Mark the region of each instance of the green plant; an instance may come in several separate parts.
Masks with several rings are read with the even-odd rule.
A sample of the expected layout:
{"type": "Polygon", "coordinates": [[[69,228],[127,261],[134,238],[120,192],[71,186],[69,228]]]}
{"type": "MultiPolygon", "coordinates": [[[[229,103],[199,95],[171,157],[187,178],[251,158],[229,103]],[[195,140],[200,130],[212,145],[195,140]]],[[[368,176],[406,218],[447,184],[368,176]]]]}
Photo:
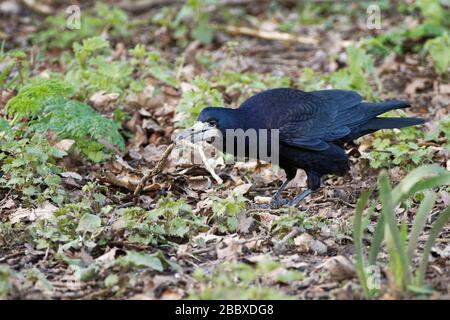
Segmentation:
{"type": "Polygon", "coordinates": [[[76,85],[77,93],[83,98],[88,98],[94,93],[103,90],[109,92],[116,92],[123,96],[125,91],[133,80],[131,76],[133,72],[133,66],[129,63],[125,61],[111,61],[110,57],[111,53],[109,42],[100,37],[93,37],[82,40],[82,43],[74,43],[73,48],[75,59],[68,67],[68,71],[65,77],[66,82],[76,85]]]}
{"type": "Polygon", "coordinates": [[[213,197],[210,199],[213,201],[212,208],[212,215],[209,217],[208,222],[212,222],[218,229],[222,233],[232,232],[236,232],[238,226],[238,222],[237,215],[242,212],[245,208],[245,204],[247,200],[244,196],[237,194],[230,194],[227,198],[221,199],[223,198],[213,197]]]}
{"type": "Polygon", "coordinates": [[[424,19],[425,23],[429,23],[435,25],[443,25],[448,23],[448,20],[446,20],[449,16],[448,12],[444,8],[442,4],[441,6],[440,0],[416,0],[416,5],[419,9],[424,19]]]}
{"type": "Polygon", "coordinates": [[[118,211],[125,221],[126,227],[126,236],[129,241],[146,244],[150,244],[154,245],[168,242],[168,240],[175,238],[181,239],[201,229],[206,227],[201,218],[194,215],[190,206],[183,199],[174,200],[171,195],[159,199],[157,208],[150,211],[146,211],[140,208],[128,208],[118,211]]]}
{"type": "Polygon", "coordinates": [[[180,121],[176,123],[177,126],[186,128],[192,126],[203,108],[210,106],[223,106],[224,102],[221,94],[218,90],[213,88],[208,80],[201,76],[196,76],[193,81],[194,88],[184,92],[176,110],[180,117],[180,121]]]}
{"type": "Polygon", "coordinates": [[[287,77],[278,77],[267,74],[261,74],[249,72],[240,72],[225,70],[218,75],[212,77],[211,80],[217,87],[226,88],[224,93],[230,96],[239,96],[238,104],[244,101],[244,99],[249,97],[259,91],[260,91],[272,88],[283,87],[290,87],[291,83],[290,79],[287,77]]]}
{"type": "Polygon", "coordinates": [[[422,141],[433,141],[442,145],[448,149],[449,147],[448,141],[450,134],[450,116],[441,120],[437,128],[429,132],[425,132],[416,127],[409,127],[403,128],[398,131],[386,130],[382,130],[375,133],[371,145],[370,152],[362,153],[362,158],[368,159],[371,167],[376,168],[398,166],[406,168],[411,168],[421,164],[430,163],[433,159],[433,147],[428,144],[420,143],[422,141]]]}
{"type": "MultiPolygon", "coordinates": [[[[432,226],[428,239],[425,244],[418,268],[414,271],[414,254],[417,248],[419,237],[425,226],[428,216],[436,201],[437,196],[435,192],[425,190],[450,184],[450,173],[437,165],[427,165],[418,168],[409,173],[393,190],[390,185],[388,175],[384,172],[380,174],[378,185],[380,191],[379,200],[382,205],[382,210],[378,218],[368,257],[364,255],[363,235],[366,224],[363,220],[363,212],[369,201],[370,192],[365,192],[359,200],[355,212],[353,240],[355,244],[356,265],[359,278],[366,297],[370,297],[377,293],[377,288],[370,288],[368,269],[376,265],[377,260],[384,238],[387,248],[389,263],[389,271],[394,281],[393,285],[401,292],[427,292],[424,288],[424,280],[431,248],[443,227],[450,219],[450,207],[444,209],[432,226]],[[395,212],[395,208],[403,202],[412,197],[419,192],[425,192],[424,197],[414,219],[411,230],[408,237],[407,227],[403,221],[399,228],[395,212]]],[[[375,202],[369,207],[367,220],[374,214],[375,202]]]]}
{"type": "Polygon", "coordinates": [[[35,78],[28,84],[21,88],[18,94],[14,97],[10,99],[6,105],[6,111],[9,116],[13,116],[16,120],[11,124],[14,124],[17,120],[21,120],[25,118],[32,118],[38,116],[42,110],[46,101],[50,98],[56,96],[69,97],[73,95],[75,91],[72,86],[57,80],[49,79],[41,79],[35,78]]]}
{"type": "Polygon", "coordinates": [[[324,89],[328,87],[345,90],[353,90],[359,92],[366,100],[378,100],[382,89],[382,85],[374,67],[374,58],[369,54],[360,46],[349,46],[346,51],[347,53],[347,66],[336,71],[328,75],[324,75],[316,74],[312,68],[304,68],[301,75],[298,80],[298,85],[300,89],[308,91],[324,89]],[[373,84],[376,88],[376,90],[373,89],[373,84]]]}
{"type": "MultiPolygon", "coordinates": [[[[167,60],[163,59],[159,52],[154,51],[150,52],[146,52],[144,45],[139,44],[135,46],[135,48],[130,50],[130,54],[132,58],[131,63],[137,70],[139,72],[140,78],[145,79],[149,75],[150,75],[159,80],[174,87],[178,87],[179,84],[173,66],[170,65],[167,60]]],[[[141,87],[133,88],[136,91],[141,91],[143,88],[143,84],[141,87]]]]}
{"type": "MultiPolygon", "coordinates": [[[[116,148],[123,151],[125,147],[124,139],[119,132],[120,126],[115,122],[100,115],[91,107],[76,100],[66,99],[74,93],[73,87],[65,83],[55,80],[43,80],[39,81],[36,79],[19,91],[18,95],[9,100],[6,106],[7,113],[14,118],[8,124],[3,121],[0,125],[12,130],[15,123],[19,120],[27,118],[29,127],[27,131],[28,136],[37,133],[45,134],[50,131],[57,135],[61,139],[71,139],[75,141],[75,147],[91,161],[98,162],[108,159],[110,151],[116,148]]],[[[0,135],[0,141],[5,136],[6,129],[0,135]]]]}
{"type": "Polygon", "coordinates": [[[29,236],[36,245],[36,249],[49,249],[58,250],[60,256],[63,257],[66,250],[83,248],[90,251],[95,248],[104,236],[103,232],[105,223],[102,218],[106,216],[112,209],[110,206],[106,206],[105,197],[101,192],[101,188],[94,183],[88,183],[82,189],[82,197],[80,201],[67,204],[51,213],[49,216],[40,218],[27,228],[27,232],[29,236]]]}
{"type": "Polygon", "coordinates": [[[6,136],[0,146],[0,156],[1,170],[3,174],[0,178],[0,187],[18,191],[29,201],[36,199],[40,202],[50,199],[57,203],[62,203],[65,198],[65,191],[60,187],[61,180],[59,176],[60,170],[56,163],[56,159],[63,157],[66,153],[49,145],[48,140],[39,135],[35,135],[30,138],[25,138],[17,140],[15,135],[11,133],[6,136]]]}
{"type": "Polygon", "coordinates": [[[312,91],[321,90],[325,88],[326,88],[326,82],[324,78],[319,76],[320,75],[316,74],[312,68],[307,67],[302,70],[301,76],[298,79],[298,86],[301,90],[308,91],[312,91]]]}
{"type": "Polygon", "coordinates": [[[3,298],[7,296],[7,295],[10,291],[12,287],[12,284],[13,272],[8,265],[2,264],[0,264],[0,298],[3,298]]]}
{"type": "Polygon", "coordinates": [[[30,62],[25,52],[18,50],[13,50],[6,52],[4,50],[4,44],[1,45],[0,52],[0,64],[2,67],[0,73],[0,88],[5,88],[16,89],[19,85],[23,85],[28,80],[30,72],[30,62]]]}
{"type": "Polygon", "coordinates": [[[287,208],[287,212],[283,212],[278,219],[274,221],[271,232],[276,235],[280,236],[284,236],[295,228],[298,228],[300,232],[315,231],[319,230],[326,225],[324,221],[318,216],[309,216],[306,212],[300,211],[296,208],[287,208]]]}
{"type": "Polygon", "coordinates": [[[89,12],[83,11],[80,17],[79,29],[70,30],[67,26],[68,20],[65,12],[46,18],[42,26],[41,30],[32,35],[32,42],[40,47],[49,48],[62,48],[60,49],[70,48],[76,42],[89,37],[97,36],[108,31],[108,35],[113,38],[125,38],[129,33],[128,29],[130,28],[129,18],[125,12],[118,8],[113,6],[108,6],[102,3],[97,2],[95,7],[89,12]]]}
{"type": "Polygon", "coordinates": [[[364,49],[354,46],[349,46],[346,51],[347,53],[347,66],[344,68],[337,71],[328,77],[326,77],[334,89],[354,90],[358,92],[368,100],[375,100],[379,99],[379,93],[381,92],[382,86],[374,67],[374,60],[364,49]],[[372,90],[371,81],[375,83],[377,90],[372,90]]]}
{"type": "Polygon", "coordinates": [[[450,54],[449,56],[450,48],[450,38],[448,32],[444,32],[441,36],[435,38],[427,41],[424,47],[427,52],[429,52],[435,71],[440,75],[444,77],[448,77],[448,73],[450,66],[450,54]]]}
{"type": "Polygon", "coordinates": [[[180,9],[172,7],[168,7],[164,8],[152,18],[152,22],[158,25],[167,27],[172,32],[172,37],[176,39],[179,46],[183,47],[188,44],[189,37],[199,41],[204,44],[208,44],[212,42],[214,34],[214,28],[210,21],[210,13],[205,9],[212,6],[215,7],[219,1],[216,0],[188,0],[180,9]]]}
{"type": "Polygon", "coordinates": [[[208,275],[203,269],[197,269],[194,273],[194,278],[199,282],[198,289],[189,294],[188,299],[213,300],[217,300],[240,299],[244,300],[263,299],[273,300],[284,299],[291,299],[293,298],[275,289],[269,287],[270,284],[277,283],[285,284],[303,279],[303,275],[301,273],[284,269],[280,263],[272,260],[267,260],[257,263],[255,267],[244,263],[232,262],[226,262],[217,267],[208,275]]]}
{"type": "Polygon", "coordinates": [[[39,117],[30,122],[29,132],[44,133],[50,131],[55,133],[59,139],[71,139],[75,141],[75,147],[90,160],[96,162],[100,162],[110,157],[111,151],[123,151],[125,148],[125,143],[123,138],[119,131],[121,127],[117,123],[100,115],[91,107],[76,100],[71,100],[60,97],[56,97],[47,101],[39,117]]]}

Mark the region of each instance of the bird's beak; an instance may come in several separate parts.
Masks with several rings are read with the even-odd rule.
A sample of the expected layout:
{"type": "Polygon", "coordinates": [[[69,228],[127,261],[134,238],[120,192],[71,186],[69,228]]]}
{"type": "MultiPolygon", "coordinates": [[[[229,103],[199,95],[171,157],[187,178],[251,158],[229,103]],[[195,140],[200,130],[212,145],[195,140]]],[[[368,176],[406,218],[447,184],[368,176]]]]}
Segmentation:
{"type": "Polygon", "coordinates": [[[196,143],[201,141],[205,141],[209,143],[214,141],[216,137],[221,137],[221,132],[215,127],[207,123],[197,121],[192,127],[182,131],[176,135],[174,141],[177,142],[181,140],[188,140],[193,143],[196,143]]]}

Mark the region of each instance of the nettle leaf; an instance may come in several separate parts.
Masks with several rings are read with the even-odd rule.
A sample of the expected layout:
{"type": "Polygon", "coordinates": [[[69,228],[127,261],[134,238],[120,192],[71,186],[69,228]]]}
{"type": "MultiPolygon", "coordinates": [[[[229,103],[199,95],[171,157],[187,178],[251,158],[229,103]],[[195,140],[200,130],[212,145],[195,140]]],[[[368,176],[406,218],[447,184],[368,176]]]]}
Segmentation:
{"type": "Polygon", "coordinates": [[[102,222],[100,217],[97,216],[92,214],[86,213],[81,218],[79,222],[78,226],[76,230],[78,232],[89,232],[93,233],[97,231],[101,226],[102,222]]]}
{"type": "Polygon", "coordinates": [[[135,251],[127,251],[127,255],[118,259],[118,263],[123,266],[130,267],[135,267],[139,268],[146,267],[160,272],[164,271],[164,266],[157,254],[148,254],[135,251]]]}

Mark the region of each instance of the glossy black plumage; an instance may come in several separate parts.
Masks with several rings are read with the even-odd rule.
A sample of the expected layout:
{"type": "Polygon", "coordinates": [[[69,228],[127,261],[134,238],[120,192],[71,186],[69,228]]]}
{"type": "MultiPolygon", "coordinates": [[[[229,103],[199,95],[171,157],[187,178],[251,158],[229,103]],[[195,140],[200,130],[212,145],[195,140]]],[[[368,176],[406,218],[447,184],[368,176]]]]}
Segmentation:
{"type": "Polygon", "coordinates": [[[286,171],[288,180],[295,176],[297,168],[305,169],[308,177],[308,189],[315,190],[320,187],[320,176],[327,174],[335,174],[342,175],[349,169],[347,156],[343,149],[345,143],[380,129],[399,128],[423,123],[423,119],[415,118],[390,118],[376,117],[390,110],[409,107],[407,102],[394,100],[376,103],[364,102],[359,94],[353,91],[337,90],[327,90],[308,92],[285,88],[264,91],[248,99],[237,109],[219,108],[209,107],[204,109],[197,120],[204,122],[214,122],[218,128],[224,133],[226,129],[279,129],[280,149],[280,166],[286,171]]]}

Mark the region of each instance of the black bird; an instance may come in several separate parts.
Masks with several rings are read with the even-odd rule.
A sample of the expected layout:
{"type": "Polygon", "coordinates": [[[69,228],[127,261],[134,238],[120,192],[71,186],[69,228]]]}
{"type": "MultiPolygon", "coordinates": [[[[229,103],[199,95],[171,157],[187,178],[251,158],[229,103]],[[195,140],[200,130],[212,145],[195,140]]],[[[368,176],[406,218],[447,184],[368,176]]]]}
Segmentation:
{"type": "Polygon", "coordinates": [[[374,103],[370,102],[364,102],[361,96],[356,92],[343,90],[325,90],[309,92],[287,88],[279,88],[261,92],[248,99],[237,109],[209,107],[203,109],[197,120],[219,129],[225,135],[225,129],[279,129],[279,166],[285,170],[287,178],[276,193],[274,197],[273,204],[277,206],[284,204],[280,196],[289,181],[295,177],[297,169],[304,169],[307,175],[307,189],[287,204],[294,206],[311,193],[319,188],[321,183],[321,176],[328,174],[344,175],[349,169],[349,159],[344,150],[345,143],[381,129],[400,128],[424,123],[424,119],[416,118],[400,118],[376,117],[390,110],[409,107],[408,102],[395,100],[374,103]]]}

